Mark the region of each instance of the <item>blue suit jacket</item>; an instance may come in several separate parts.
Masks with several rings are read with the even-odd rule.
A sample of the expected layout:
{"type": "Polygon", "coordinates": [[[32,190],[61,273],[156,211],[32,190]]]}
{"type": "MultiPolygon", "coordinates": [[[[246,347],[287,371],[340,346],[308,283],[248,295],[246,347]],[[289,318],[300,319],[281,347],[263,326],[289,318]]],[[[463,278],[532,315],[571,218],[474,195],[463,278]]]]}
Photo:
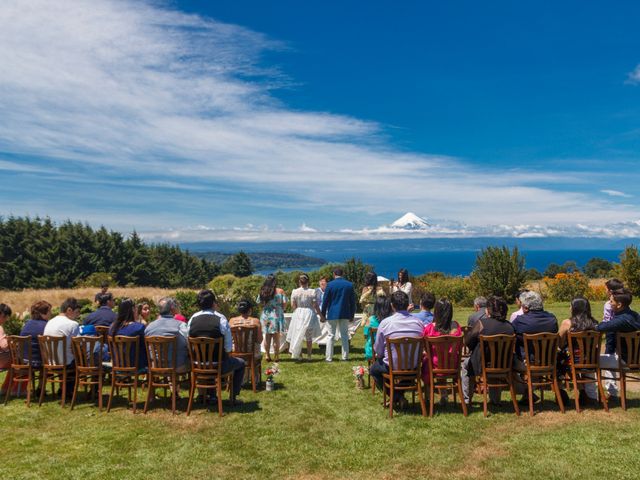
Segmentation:
{"type": "Polygon", "coordinates": [[[353,284],[343,278],[339,277],[328,283],[324,295],[322,305],[322,313],[327,320],[348,319],[353,319],[355,314],[356,300],[353,284]]]}

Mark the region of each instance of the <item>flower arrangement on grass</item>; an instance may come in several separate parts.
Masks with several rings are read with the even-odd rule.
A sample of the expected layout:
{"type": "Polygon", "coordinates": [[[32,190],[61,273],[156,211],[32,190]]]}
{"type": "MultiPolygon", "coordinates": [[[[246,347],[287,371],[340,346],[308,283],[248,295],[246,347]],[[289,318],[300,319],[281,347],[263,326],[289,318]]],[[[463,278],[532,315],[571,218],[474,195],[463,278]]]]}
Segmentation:
{"type": "Polygon", "coordinates": [[[266,381],[270,381],[273,382],[274,378],[274,376],[280,373],[279,366],[277,363],[275,363],[270,366],[272,367],[267,368],[265,372],[266,377],[266,381]]]}
{"type": "Polygon", "coordinates": [[[364,387],[364,376],[366,372],[366,368],[360,365],[356,366],[353,366],[352,369],[353,375],[355,378],[356,384],[356,388],[359,389],[363,389],[364,387]]]}

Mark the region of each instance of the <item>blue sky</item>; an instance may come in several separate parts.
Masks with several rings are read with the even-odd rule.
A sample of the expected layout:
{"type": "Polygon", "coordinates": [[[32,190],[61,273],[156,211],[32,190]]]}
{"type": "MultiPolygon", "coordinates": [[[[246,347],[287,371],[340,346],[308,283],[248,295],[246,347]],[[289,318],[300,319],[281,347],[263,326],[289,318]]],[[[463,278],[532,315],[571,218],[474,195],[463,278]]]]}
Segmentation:
{"type": "Polygon", "coordinates": [[[208,238],[240,238],[249,232],[266,240],[308,226],[320,231],[376,229],[410,210],[449,230],[460,224],[480,229],[495,225],[507,231],[528,232],[563,227],[563,231],[600,232],[605,225],[625,223],[631,229],[640,228],[638,149],[640,143],[640,35],[636,25],[640,10],[638,2],[564,2],[560,5],[535,2],[339,2],[181,1],[148,3],[130,0],[63,1],[7,1],[0,3],[0,130],[0,215],[47,215],[59,221],[68,218],[128,231],[134,228],[171,239],[208,238]]]}

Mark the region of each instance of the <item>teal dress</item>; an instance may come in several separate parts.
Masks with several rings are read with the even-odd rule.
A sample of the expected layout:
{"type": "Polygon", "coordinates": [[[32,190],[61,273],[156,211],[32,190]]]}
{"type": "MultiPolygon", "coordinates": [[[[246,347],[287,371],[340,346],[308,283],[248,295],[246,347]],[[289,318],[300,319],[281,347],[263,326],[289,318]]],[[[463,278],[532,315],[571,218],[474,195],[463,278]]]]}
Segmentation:
{"type": "Polygon", "coordinates": [[[369,316],[369,325],[364,327],[363,331],[365,338],[365,357],[368,361],[373,358],[373,347],[371,339],[369,335],[370,329],[371,327],[378,328],[380,322],[375,315],[369,316]]]}
{"type": "MultiPolygon", "coordinates": [[[[285,323],[284,316],[283,303],[286,302],[286,298],[282,293],[277,293],[267,304],[263,306],[263,310],[260,319],[263,333],[268,334],[273,334],[283,332],[285,323]]],[[[261,301],[258,295],[257,302],[261,301]]]]}

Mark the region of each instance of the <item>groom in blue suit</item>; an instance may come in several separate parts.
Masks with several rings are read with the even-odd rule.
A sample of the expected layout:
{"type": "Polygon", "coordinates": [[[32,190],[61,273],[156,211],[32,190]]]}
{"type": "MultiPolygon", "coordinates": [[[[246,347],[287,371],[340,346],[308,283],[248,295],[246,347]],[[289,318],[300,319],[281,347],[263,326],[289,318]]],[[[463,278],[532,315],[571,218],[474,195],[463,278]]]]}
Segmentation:
{"type": "Polygon", "coordinates": [[[342,349],[342,360],[348,360],[349,350],[349,334],[348,330],[349,322],[353,320],[355,314],[356,304],[356,297],[352,283],[342,278],[343,272],[342,268],[336,268],[333,273],[334,275],[334,280],[328,283],[324,294],[321,311],[322,315],[329,323],[329,333],[327,338],[326,351],[326,361],[331,362],[333,356],[334,340],[338,327],[340,331],[342,349]]]}

